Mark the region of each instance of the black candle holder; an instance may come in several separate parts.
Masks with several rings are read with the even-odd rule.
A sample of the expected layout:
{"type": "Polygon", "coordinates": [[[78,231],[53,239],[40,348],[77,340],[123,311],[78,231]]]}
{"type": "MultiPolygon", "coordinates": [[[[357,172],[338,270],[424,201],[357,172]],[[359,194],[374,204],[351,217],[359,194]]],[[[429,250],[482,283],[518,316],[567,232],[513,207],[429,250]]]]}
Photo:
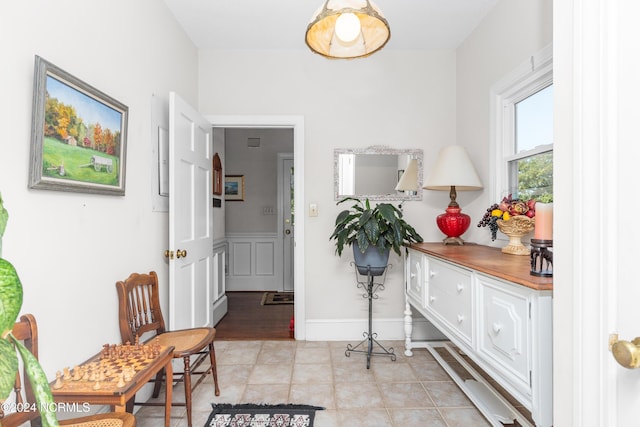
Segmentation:
{"type": "Polygon", "coordinates": [[[553,277],[553,266],[552,268],[553,260],[553,240],[531,239],[531,248],[530,257],[531,269],[530,274],[534,276],[545,277],[553,277]]]}

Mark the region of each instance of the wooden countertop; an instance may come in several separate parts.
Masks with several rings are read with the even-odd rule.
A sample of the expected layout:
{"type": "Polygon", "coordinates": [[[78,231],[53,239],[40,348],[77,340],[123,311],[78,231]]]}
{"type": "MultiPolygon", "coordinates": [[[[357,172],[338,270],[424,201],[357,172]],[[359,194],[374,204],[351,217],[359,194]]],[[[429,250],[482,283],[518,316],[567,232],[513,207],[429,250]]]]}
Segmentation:
{"type": "Polygon", "coordinates": [[[441,242],[435,243],[413,243],[409,247],[432,256],[512,282],[537,290],[553,290],[553,277],[538,277],[530,274],[530,257],[506,254],[502,253],[500,248],[490,247],[466,242],[463,246],[457,245],[445,245],[441,242]]]}

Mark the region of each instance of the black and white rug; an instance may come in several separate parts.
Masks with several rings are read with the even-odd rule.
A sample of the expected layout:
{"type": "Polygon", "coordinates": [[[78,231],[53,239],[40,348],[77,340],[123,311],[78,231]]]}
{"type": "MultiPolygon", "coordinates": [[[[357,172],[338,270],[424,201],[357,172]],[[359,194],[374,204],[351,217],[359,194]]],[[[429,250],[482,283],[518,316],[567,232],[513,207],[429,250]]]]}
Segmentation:
{"type": "Polygon", "coordinates": [[[213,410],[205,426],[208,427],[312,427],[315,415],[315,411],[325,409],[322,407],[307,405],[286,404],[274,405],[250,404],[240,404],[236,405],[226,404],[212,404],[213,410]]]}

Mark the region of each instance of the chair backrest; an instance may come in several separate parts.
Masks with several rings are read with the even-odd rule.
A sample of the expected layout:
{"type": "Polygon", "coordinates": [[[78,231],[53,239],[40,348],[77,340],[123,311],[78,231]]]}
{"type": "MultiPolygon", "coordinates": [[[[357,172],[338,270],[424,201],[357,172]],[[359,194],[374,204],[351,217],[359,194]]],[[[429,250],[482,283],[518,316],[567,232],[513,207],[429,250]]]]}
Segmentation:
{"type": "MultiPolygon", "coordinates": [[[[17,339],[23,342],[26,348],[38,359],[38,339],[37,324],[35,318],[32,314],[25,314],[20,317],[20,321],[15,323],[12,332],[13,336],[17,339]]],[[[36,408],[36,403],[30,382],[26,376],[23,369],[20,369],[16,377],[12,398],[15,399],[16,407],[27,408],[36,408]]],[[[28,410],[24,410],[7,414],[2,413],[2,408],[0,405],[0,425],[3,427],[9,427],[18,426],[28,421],[32,421],[33,426],[40,425],[40,417],[38,411],[28,410]]]]}
{"type": "Polygon", "coordinates": [[[117,282],[116,285],[119,301],[119,324],[122,342],[127,342],[134,343],[136,336],[141,337],[146,333],[151,332],[161,333],[165,332],[165,325],[160,306],[158,290],[158,280],[157,275],[153,270],[148,274],[132,273],[126,280],[117,282]]]}

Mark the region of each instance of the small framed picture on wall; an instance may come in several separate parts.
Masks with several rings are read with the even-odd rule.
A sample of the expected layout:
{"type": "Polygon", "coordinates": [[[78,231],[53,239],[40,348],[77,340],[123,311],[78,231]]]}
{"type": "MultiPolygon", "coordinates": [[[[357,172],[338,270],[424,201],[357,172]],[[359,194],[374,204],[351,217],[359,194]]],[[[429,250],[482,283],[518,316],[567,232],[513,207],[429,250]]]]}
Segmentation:
{"type": "Polygon", "coordinates": [[[244,175],[226,175],[224,188],[225,196],[225,201],[244,201],[245,193],[245,186],[244,175]]]}

